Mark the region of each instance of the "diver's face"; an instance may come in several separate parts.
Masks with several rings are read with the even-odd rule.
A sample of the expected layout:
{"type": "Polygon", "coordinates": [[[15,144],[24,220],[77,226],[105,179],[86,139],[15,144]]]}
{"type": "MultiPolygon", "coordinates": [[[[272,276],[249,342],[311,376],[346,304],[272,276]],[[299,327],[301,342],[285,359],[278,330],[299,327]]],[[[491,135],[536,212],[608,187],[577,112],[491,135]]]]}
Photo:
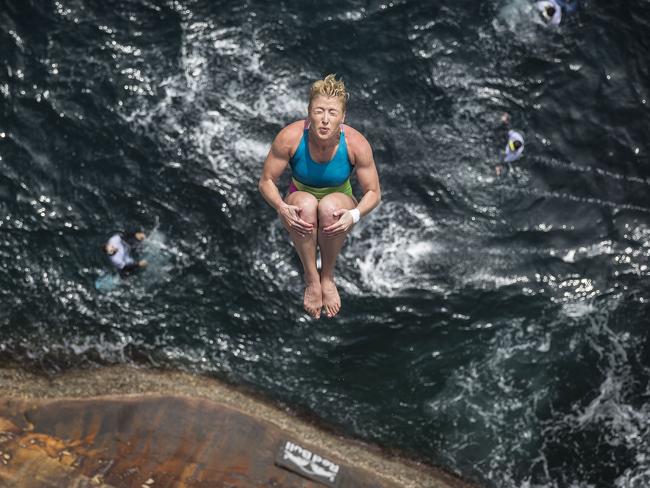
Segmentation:
{"type": "Polygon", "coordinates": [[[312,99],[308,113],[311,131],[316,138],[322,140],[327,140],[333,137],[338,137],[340,130],[340,125],[344,122],[345,115],[341,101],[335,97],[329,97],[318,95],[312,99]]]}
{"type": "Polygon", "coordinates": [[[105,250],[106,254],[110,256],[114,255],[117,251],[117,249],[115,246],[108,244],[107,244],[105,248],[105,250]]]}

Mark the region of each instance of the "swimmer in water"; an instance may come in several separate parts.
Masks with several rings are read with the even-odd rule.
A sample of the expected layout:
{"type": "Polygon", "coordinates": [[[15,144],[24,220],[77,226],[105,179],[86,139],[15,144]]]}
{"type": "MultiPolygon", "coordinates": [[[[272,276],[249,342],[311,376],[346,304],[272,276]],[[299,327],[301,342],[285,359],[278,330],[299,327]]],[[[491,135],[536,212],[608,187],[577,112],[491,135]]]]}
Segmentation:
{"type": "Polygon", "coordinates": [[[535,7],[539,13],[543,22],[548,25],[557,26],[560,24],[562,17],[562,10],[560,4],[555,0],[543,0],[535,3],[535,7]]]}
{"type": "Polygon", "coordinates": [[[121,232],[117,232],[111,236],[106,244],[102,248],[103,252],[108,256],[111,263],[121,274],[125,275],[147,266],[147,261],[143,260],[135,261],[130,252],[139,245],[145,238],[144,232],[138,232],[126,234],[121,232]]]}
{"type": "Polygon", "coordinates": [[[524,139],[520,132],[512,130],[508,130],[508,140],[505,149],[505,154],[503,162],[495,167],[497,176],[503,175],[507,175],[510,169],[510,163],[511,163],[517,160],[522,156],[524,149],[524,139]]]}
{"type": "MultiPolygon", "coordinates": [[[[510,163],[520,158],[524,149],[524,141],[523,137],[519,132],[512,130],[508,130],[507,135],[507,141],[503,163],[496,164],[495,169],[497,176],[506,175],[510,168],[510,163]]],[[[501,134],[503,129],[508,129],[511,118],[509,113],[504,112],[500,119],[501,125],[498,133],[501,134]]],[[[503,137],[500,134],[499,137],[503,137]]]]}

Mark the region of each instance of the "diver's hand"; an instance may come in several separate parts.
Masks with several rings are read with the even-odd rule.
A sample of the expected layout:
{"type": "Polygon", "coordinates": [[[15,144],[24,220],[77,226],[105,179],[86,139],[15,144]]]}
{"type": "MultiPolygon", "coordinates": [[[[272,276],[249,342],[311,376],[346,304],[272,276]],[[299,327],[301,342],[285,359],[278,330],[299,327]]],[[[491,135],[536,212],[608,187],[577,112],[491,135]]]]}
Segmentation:
{"type": "Polygon", "coordinates": [[[311,223],[307,222],[301,218],[302,209],[299,206],[284,204],[278,210],[279,216],[285,227],[298,233],[304,237],[312,232],[314,227],[311,223]]]}
{"type": "Polygon", "coordinates": [[[333,237],[347,233],[354,225],[354,220],[349,209],[339,209],[334,211],[332,215],[338,219],[335,223],[327,227],[323,228],[323,232],[329,237],[333,237]]]}

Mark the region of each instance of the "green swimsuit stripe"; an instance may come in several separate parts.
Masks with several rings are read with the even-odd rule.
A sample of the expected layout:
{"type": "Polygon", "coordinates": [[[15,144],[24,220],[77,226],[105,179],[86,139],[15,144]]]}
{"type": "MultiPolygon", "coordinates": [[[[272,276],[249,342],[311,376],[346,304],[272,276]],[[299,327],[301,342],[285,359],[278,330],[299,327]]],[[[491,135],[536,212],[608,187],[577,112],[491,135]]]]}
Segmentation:
{"type": "Polygon", "coordinates": [[[292,182],[296,189],[300,191],[308,192],[314,196],[319,200],[325,196],[332,193],[338,192],[343,193],[353,198],[354,198],[350,181],[348,178],[343,184],[336,187],[312,187],[304,184],[298,181],[294,178],[292,178],[292,182]]]}

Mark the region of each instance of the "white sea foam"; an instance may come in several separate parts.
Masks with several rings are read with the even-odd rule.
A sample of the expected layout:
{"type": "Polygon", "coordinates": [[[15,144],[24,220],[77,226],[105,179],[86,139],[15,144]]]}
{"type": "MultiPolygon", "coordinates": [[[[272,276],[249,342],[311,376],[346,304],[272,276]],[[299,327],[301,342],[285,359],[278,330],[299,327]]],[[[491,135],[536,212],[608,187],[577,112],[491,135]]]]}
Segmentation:
{"type": "Polygon", "coordinates": [[[503,5],[499,11],[497,17],[493,20],[492,25],[495,31],[509,35],[516,34],[518,41],[529,43],[537,41],[538,32],[537,25],[544,25],[537,12],[533,7],[533,3],[526,0],[511,0],[503,5]]]}
{"type": "Polygon", "coordinates": [[[69,339],[63,344],[54,346],[52,352],[57,350],[63,354],[69,354],[70,351],[76,355],[81,357],[91,355],[95,353],[105,361],[116,363],[123,363],[128,362],[128,354],[124,351],[131,346],[141,347],[144,345],[142,340],[134,338],[127,334],[122,333],[116,330],[112,330],[109,336],[103,333],[90,336],[76,336],[69,339]]]}
{"type": "MultiPolygon", "coordinates": [[[[245,28],[222,28],[210,22],[196,22],[190,10],[183,10],[181,59],[179,72],[167,76],[159,85],[164,96],[157,98],[139,96],[124,106],[123,115],[126,120],[140,127],[160,140],[160,145],[169,149],[169,153],[177,153],[180,139],[184,142],[183,147],[190,150],[183,156],[208,164],[218,180],[223,180],[229,187],[227,193],[232,205],[241,203],[239,181],[243,175],[258,174],[271,142],[268,134],[255,134],[249,130],[248,125],[263,122],[280,126],[304,116],[306,105],[301,92],[294,91],[286,78],[278,77],[261,66],[264,44],[256,40],[255,33],[244,32],[245,28]],[[230,66],[230,71],[216,70],[214,65],[217,61],[220,66],[230,66]]],[[[139,72],[133,83],[149,81],[139,72]]],[[[166,163],[183,166],[185,161],[166,163]]]]}
{"type": "Polygon", "coordinates": [[[167,238],[156,226],[147,236],[142,245],[139,256],[140,259],[145,259],[149,265],[140,273],[142,277],[141,281],[147,287],[156,287],[171,280],[175,268],[187,264],[189,257],[176,245],[167,243],[167,238]]]}
{"type": "Polygon", "coordinates": [[[352,257],[359,269],[362,286],[378,294],[391,296],[399,293],[401,289],[412,287],[423,289],[439,290],[431,279],[427,277],[426,265],[443,251],[442,245],[434,237],[436,226],[433,220],[424,207],[394,202],[390,202],[381,206],[363,223],[373,235],[373,239],[352,240],[345,253],[346,257],[352,257]]]}
{"type": "Polygon", "coordinates": [[[638,397],[635,393],[635,381],[631,366],[631,355],[635,353],[635,341],[629,332],[616,332],[610,326],[610,310],[614,310],[619,300],[613,299],[608,307],[598,313],[591,312],[587,317],[590,324],[587,334],[587,342],[600,356],[604,377],[595,397],[585,405],[576,405],[574,412],[559,419],[553,430],[563,428],[573,431],[596,430],[600,432],[604,442],[613,448],[626,449],[634,455],[634,464],[626,469],[615,481],[615,486],[621,488],[636,488],[647,487],[650,480],[650,444],[646,441],[650,435],[650,404],[630,401],[638,397]]]}
{"type": "MultiPolygon", "coordinates": [[[[628,332],[619,332],[610,325],[616,321],[616,311],[622,302],[615,296],[600,301],[568,302],[563,305],[562,311],[582,326],[569,330],[561,319],[550,324],[526,323],[521,319],[509,320],[507,325],[497,323],[487,350],[456,370],[448,380],[445,392],[437,394],[426,406],[434,418],[445,418],[450,427],[444,434],[449,444],[443,449],[451,458],[462,457],[468,447],[482,448],[486,477],[504,488],[585,488],[599,486],[582,479],[564,479],[549,469],[549,446],[566,443],[567,439],[598,433],[600,447],[608,446],[620,454],[624,449],[631,454],[630,465],[622,468],[614,486],[618,488],[646,488],[650,479],[650,406],[638,400],[638,387],[631,365],[637,349],[635,337],[628,332]],[[566,354],[567,335],[592,349],[600,357],[597,367],[602,376],[601,384],[591,399],[578,398],[572,406],[540,419],[538,402],[544,402],[554,381],[547,376],[545,364],[556,361],[566,354]],[[515,450],[533,453],[528,478],[523,479],[511,455],[515,450]],[[520,364],[525,364],[530,385],[518,381],[520,364]]],[[[589,449],[588,445],[575,448],[589,449]]]]}
{"type": "Polygon", "coordinates": [[[561,309],[563,314],[568,317],[573,318],[580,318],[592,313],[596,311],[596,308],[591,301],[579,301],[575,302],[569,302],[563,303],[561,309]]]}
{"type": "Polygon", "coordinates": [[[483,289],[489,289],[506,287],[517,284],[529,283],[530,279],[526,276],[518,275],[506,276],[502,276],[495,274],[487,268],[485,268],[478,271],[469,277],[467,281],[483,289]]]}

